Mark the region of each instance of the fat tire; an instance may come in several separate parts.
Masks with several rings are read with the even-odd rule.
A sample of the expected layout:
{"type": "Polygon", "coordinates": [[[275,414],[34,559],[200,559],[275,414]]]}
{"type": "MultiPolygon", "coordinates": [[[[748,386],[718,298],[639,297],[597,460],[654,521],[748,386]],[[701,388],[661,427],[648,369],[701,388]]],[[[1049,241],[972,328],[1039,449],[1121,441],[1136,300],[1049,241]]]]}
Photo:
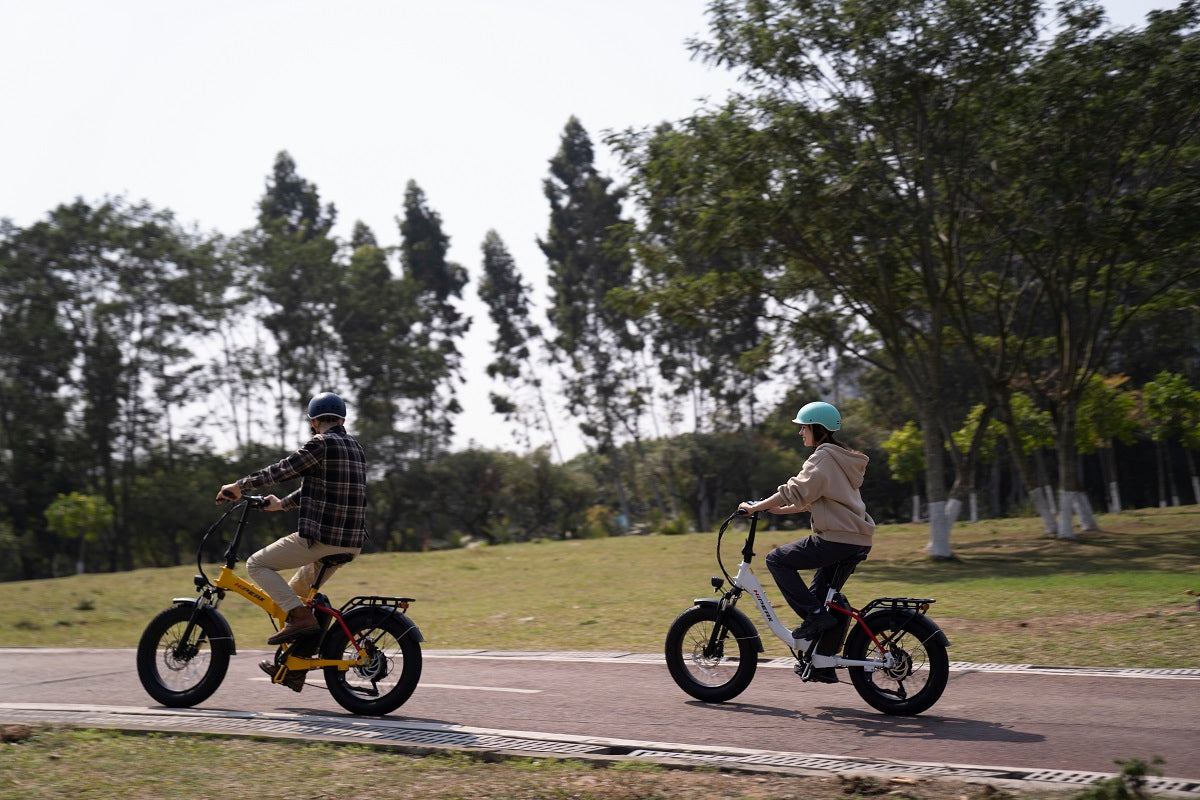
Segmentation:
{"type": "MultiPolygon", "coordinates": [[[[902,612],[887,612],[868,616],[866,622],[880,641],[891,636],[889,647],[895,652],[902,653],[905,663],[912,665],[903,676],[890,675],[884,670],[869,671],[862,667],[849,667],[851,681],[859,695],[872,707],[886,714],[898,716],[914,716],[932,707],[940,698],[948,683],[949,659],[946,647],[936,628],[902,612]],[[893,692],[917,689],[911,696],[900,697],[893,692]]],[[[879,657],[871,640],[860,627],[855,627],[846,641],[845,656],[854,660],[868,660],[879,657]]]]}
{"type": "Polygon", "coordinates": [[[716,657],[707,657],[702,653],[718,620],[719,608],[705,605],[692,607],[680,614],[669,628],[665,643],[666,661],[671,677],[684,692],[701,701],[715,703],[724,702],[734,698],[747,688],[755,675],[758,654],[756,632],[732,614],[725,614],[721,653],[716,657]],[[725,674],[732,665],[723,648],[736,643],[738,661],[726,679],[725,674]],[[702,680],[707,673],[712,678],[702,680]]]}
{"type": "Polygon", "coordinates": [[[230,648],[215,620],[202,613],[196,614],[188,654],[178,654],[180,642],[194,613],[194,605],[178,605],[162,611],[148,624],[139,641],[136,659],[138,675],[142,686],[152,698],[165,706],[174,708],[194,706],[210,697],[221,684],[226,674],[230,657],[230,648]]]}
{"type": "MultiPolygon", "coordinates": [[[[362,607],[349,611],[344,618],[347,626],[356,638],[366,637],[378,647],[380,660],[362,667],[350,667],[347,671],[332,667],[324,667],[325,682],[334,701],[353,714],[380,716],[390,713],[407,701],[416,689],[422,672],[422,653],[416,627],[392,609],[362,607]],[[389,681],[385,687],[372,678],[389,681]]],[[[347,659],[356,657],[357,652],[338,623],[333,621],[321,647],[322,657],[328,659],[347,659]]]]}

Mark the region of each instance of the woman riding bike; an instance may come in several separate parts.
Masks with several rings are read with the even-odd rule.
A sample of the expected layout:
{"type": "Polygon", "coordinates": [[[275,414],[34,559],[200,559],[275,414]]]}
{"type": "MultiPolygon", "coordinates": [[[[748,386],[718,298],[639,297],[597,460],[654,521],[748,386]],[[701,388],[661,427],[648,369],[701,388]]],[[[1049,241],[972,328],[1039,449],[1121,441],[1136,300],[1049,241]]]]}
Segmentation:
{"type": "MultiPolygon", "coordinates": [[[[795,638],[813,640],[839,623],[824,605],[831,577],[827,568],[848,559],[862,560],[871,549],[875,523],[867,512],[859,490],[864,480],[869,457],[838,442],[833,433],[841,429],[841,415],[833,405],[823,402],[810,402],[800,409],[793,421],[800,425],[805,446],[815,448],[799,473],[780,486],[776,492],[766,499],[740,503],[739,511],[747,514],[762,511],[777,514],[811,512],[812,535],[772,550],[764,560],[787,603],[805,622],[792,632],[795,638]],[[811,590],[799,574],[799,570],[816,569],[811,590]]],[[[816,679],[837,682],[833,669],[826,669],[816,679]]]]}

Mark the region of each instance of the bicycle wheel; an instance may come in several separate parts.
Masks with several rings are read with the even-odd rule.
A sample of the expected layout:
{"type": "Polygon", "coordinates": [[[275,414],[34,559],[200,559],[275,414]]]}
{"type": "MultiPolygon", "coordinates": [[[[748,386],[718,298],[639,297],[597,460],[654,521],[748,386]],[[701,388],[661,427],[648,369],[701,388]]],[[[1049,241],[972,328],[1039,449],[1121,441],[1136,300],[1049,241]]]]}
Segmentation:
{"type": "Polygon", "coordinates": [[[718,608],[711,606],[694,606],[678,616],[669,629],[665,644],[666,662],[672,678],[687,694],[706,702],[724,702],[735,697],[747,688],[755,673],[757,665],[756,635],[754,631],[738,618],[726,612],[724,624],[718,625],[718,608]],[[726,647],[736,650],[736,657],[726,654],[726,647]],[[713,630],[718,633],[713,644],[713,630]]]}
{"type": "Polygon", "coordinates": [[[136,659],[138,675],[143,687],[152,698],[167,707],[188,707],[200,703],[212,695],[224,679],[230,659],[229,648],[215,620],[204,614],[198,614],[185,642],[184,637],[194,612],[194,606],[182,605],[168,608],[156,616],[146,627],[139,642],[136,659]]]}
{"type": "Polygon", "coordinates": [[[859,695],[874,708],[889,715],[912,716],[927,710],[940,698],[948,682],[949,662],[947,651],[943,641],[928,624],[905,614],[884,613],[869,615],[866,621],[882,647],[877,647],[859,626],[855,628],[848,639],[845,651],[847,659],[868,660],[884,658],[885,652],[891,653],[895,663],[892,668],[868,670],[862,667],[849,667],[852,682],[859,695]]]}
{"type": "MultiPolygon", "coordinates": [[[[388,609],[360,607],[345,614],[345,621],[356,641],[361,642],[369,655],[364,665],[342,670],[332,666],[324,668],[325,682],[334,700],[351,713],[367,715],[383,715],[393,711],[409,699],[418,684],[422,670],[422,652],[413,626],[400,615],[388,609]]],[[[322,657],[328,659],[357,659],[357,650],[336,620],[331,626],[322,648],[322,657]]]]}

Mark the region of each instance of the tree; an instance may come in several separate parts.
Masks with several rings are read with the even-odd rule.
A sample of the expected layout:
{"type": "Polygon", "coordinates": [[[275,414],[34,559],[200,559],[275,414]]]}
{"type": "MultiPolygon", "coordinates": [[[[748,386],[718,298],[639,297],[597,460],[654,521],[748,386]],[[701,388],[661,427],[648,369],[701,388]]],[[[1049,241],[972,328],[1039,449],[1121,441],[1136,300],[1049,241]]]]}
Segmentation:
{"type": "MultiPolygon", "coordinates": [[[[946,454],[955,468],[954,491],[962,491],[971,457],[953,448],[950,378],[945,371],[956,343],[945,299],[971,263],[965,256],[973,243],[964,239],[982,152],[991,137],[1008,124],[993,107],[997,92],[1038,38],[1036,2],[971,4],[916,0],[894,3],[837,4],[815,0],[726,2],[710,4],[714,42],[696,44],[695,51],[709,62],[739,70],[747,90],[707,117],[725,136],[697,141],[695,149],[713,177],[698,186],[702,196],[675,216],[679,238],[720,227],[730,239],[764,255],[770,270],[766,291],[778,308],[788,310],[796,333],[785,342],[816,336],[837,354],[849,354],[894,373],[913,403],[923,436],[930,523],[930,553],[950,557],[946,454]]],[[[644,150],[630,159],[640,174],[671,167],[644,150]]]]}
{"type": "Polygon", "coordinates": [[[642,346],[628,314],[608,299],[610,291],[629,285],[633,267],[621,208],[625,190],[610,188],[611,182],[595,169],[592,142],[580,122],[572,116],[563,130],[560,149],[550,162],[550,177],[544,181],[544,193],[551,207],[549,230],[539,246],[548,260],[552,305],[548,314],[555,334],[548,340],[553,358],[558,365],[569,411],[581,419],[580,430],[606,464],[605,473],[615,489],[621,512],[627,521],[632,517],[621,455],[617,447],[617,435],[623,431],[632,438],[640,439],[639,422],[645,403],[630,356],[642,346]]]}
{"type": "Polygon", "coordinates": [[[58,493],[68,490],[71,452],[67,414],[72,398],[62,387],[77,357],[78,344],[65,327],[58,311],[68,297],[68,287],[61,274],[46,265],[62,256],[63,241],[50,223],[38,223],[23,232],[0,221],[0,484],[6,524],[13,542],[14,577],[32,578],[45,573],[58,541],[46,532],[43,511],[58,493]]]}
{"type": "MultiPolygon", "coordinates": [[[[1142,387],[1143,415],[1150,437],[1156,446],[1156,460],[1158,471],[1159,503],[1161,507],[1167,506],[1168,490],[1172,506],[1180,505],[1180,498],[1169,454],[1169,441],[1188,442],[1194,440],[1196,428],[1200,423],[1200,393],[1195,390],[1182,375],[1164,370],[1142,387]]],[[[1200,493],[1196,493],[1196,500],[1200,503],[1200,493]]]]}
{"type": "MultiPolygon", "coordinates": [[[[991,409],[985,404],[981,403],[971,408],[962,428],[953,433],[953,441],[961,452],[975,452],[979,463],[989,463],[995,461],[997,456],[997,443],[1004,437],[1004,427],[1000,422],[990,416],[991,409]],[[979,436],[978,444],[972,441],[979,436]]],[[[977,521],[978,517],[975,471],[972,469],[968,486],[970,517],[972,522],[977,521]]]]}
{"type": "Polygon", "coordinates": [[[1124,376],[1104,377],[1098,374],[1092,376],[1081,397],[1077,429],[1078,448],[1081,454],[1097,454],[1100,461],[1110,513],[1119,513],[1122,509],[1117,463],[1114,453],[1114,442],[1133,443],[1136,431],[1136,399],[1134,395],[1119,388],[1129,380],[1124,376]]]}
{"type": "Polygon", "coordinates": [[[274,392],[279,446],[285,447],[301,415],[295,412],[313,392],[333,387],[341,376],[335,365],[339,362],[330,323],[334,293],[330,289],[337,285],[340,269],[335,260],[338,245],[330,235],[337,215],[333,204],[322,207],[317,187],[297,174],[295,162],[287,152],[277,154],[273,171],[259,205],[258,223],[247,249],[253,270],[249,283],[252,295],[261,298],[267,309],[261,320],[275,342],[274,359],[278,367],[267,372],[278,377],[274,392]]]}
{"type": "Polygon", "coordinates": [[[1092,376],[1106,363],[1120,337],[1133,321],[1174,302],[1173,293],[1185,289],[1199,273],[1193,211],[1200,199],[1195,173],[1198,153],[1195,119],[1200,106],[1195,89],[1200,86],[1199,5],[1187,1],[1174,10],[1155,13],[1144,30],[1107,31],[1099,5],[1081,0],[1060,5],[1059,31],[1049,46],[1020,76],[1020,92],[1012,107],[1013,135],[1004,147],[992,150],[997,189],[979,209],[1012,249],[1019,272],[1036,285],[1046,312],[1047,330],[1024,363],[1029,385],[1054,415],[1061,500],[1057,536],[1072,539],[1072,508],[1085,506],[1080,495],[1076,454],[1078,407],[1092,376]]]}
{"type": "Polygon", "coordinates": [[[463,316],[453,301],[460,300],[468,278],[465,268],[446,260],[450,238],[443,233],[440,215],[429,206],[424,193],[413,180],[406,187],[403,217],[397,219],[402,239],[400,250],[405,291],[410,292],[415,310],[408,333],[411,359],[403,386],[403,395],[414,407],[415,428],[411,430],[417,457],[426,458],[445,448],[453,432],[453,417],[462,410],[456,395],[456,385],[461,379],[461,358],[458,342],[470,327],[471,319],[463,316]]]}
{"type": "Polygon", "coordinates": [[[889,469],[895,479],[912,485],[912,522],[916,523],[920,521],[921,500],[919,486],[919,479],[924,470],[924,446],[920,429],[914,421],[908,421],[902,428],[893,432],[882,444],[883,449],[887,452],[889,469]]]}
{"type": "MultiPolygon", "coordinates": [[[[546,401],[542,379],[538,374],[533,348],[543,343],[542,330],[530,317],[530,287],[522,278],[514,260],[497,232],[489,229],[481,246],[483,274],[477,290],[496,329],[496,337],[491,343],[495,359],[486,368],[489,378],[502,380],[515,389],[524,386],[532,389],[536,406],[532,411],[518,399],[493,392],[490,397],[495,412],[507,419],[521,421],[521,427],[543,427],[549,433],[555,454],[561,463],[562,455],[546,401]]],[[[528,445],[529,441],[526,435],[523,442],[528,445]]]]}
{"type": "Polygon", "coordinates": [[[60,494],[44,511],[47,529],[67,540],[80,543],[75,573],[83,574],[85,569],[86,544],[100,542],[110,530],[114,519],[114,509],[103,497],[72,492],[66,495],[60,494]]]}

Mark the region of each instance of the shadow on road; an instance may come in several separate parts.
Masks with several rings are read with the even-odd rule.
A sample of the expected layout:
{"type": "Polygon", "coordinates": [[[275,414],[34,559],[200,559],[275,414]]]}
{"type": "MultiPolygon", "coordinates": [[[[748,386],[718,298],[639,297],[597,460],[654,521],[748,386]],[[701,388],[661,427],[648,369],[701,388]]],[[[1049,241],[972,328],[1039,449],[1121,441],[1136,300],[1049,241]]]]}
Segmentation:
{"type": "Polygon", "coordinates": [[[1024,732],[993,722],[930,715],[918,717],[889,717],[870,712],[840,708],[823,708],[820,713],[813,715],[811,719],[819,721],[852,726],[866,736],[878,736],[891,738],[955,740],[978,742],[998,742],[1031,743],[1046,741],[1043,735],[1024,732]]]}
{"type": "Polygon", "coordinates": [[[754,704],[732,702],[720,703],[708,703],[696,700],[686,701],[685,705],[698,709],[713,711],[724,711],[761,716],[766,716],[781,719],[794,719],[799,720],[810,719],[807,715],[797,710],[754,704]]]}

